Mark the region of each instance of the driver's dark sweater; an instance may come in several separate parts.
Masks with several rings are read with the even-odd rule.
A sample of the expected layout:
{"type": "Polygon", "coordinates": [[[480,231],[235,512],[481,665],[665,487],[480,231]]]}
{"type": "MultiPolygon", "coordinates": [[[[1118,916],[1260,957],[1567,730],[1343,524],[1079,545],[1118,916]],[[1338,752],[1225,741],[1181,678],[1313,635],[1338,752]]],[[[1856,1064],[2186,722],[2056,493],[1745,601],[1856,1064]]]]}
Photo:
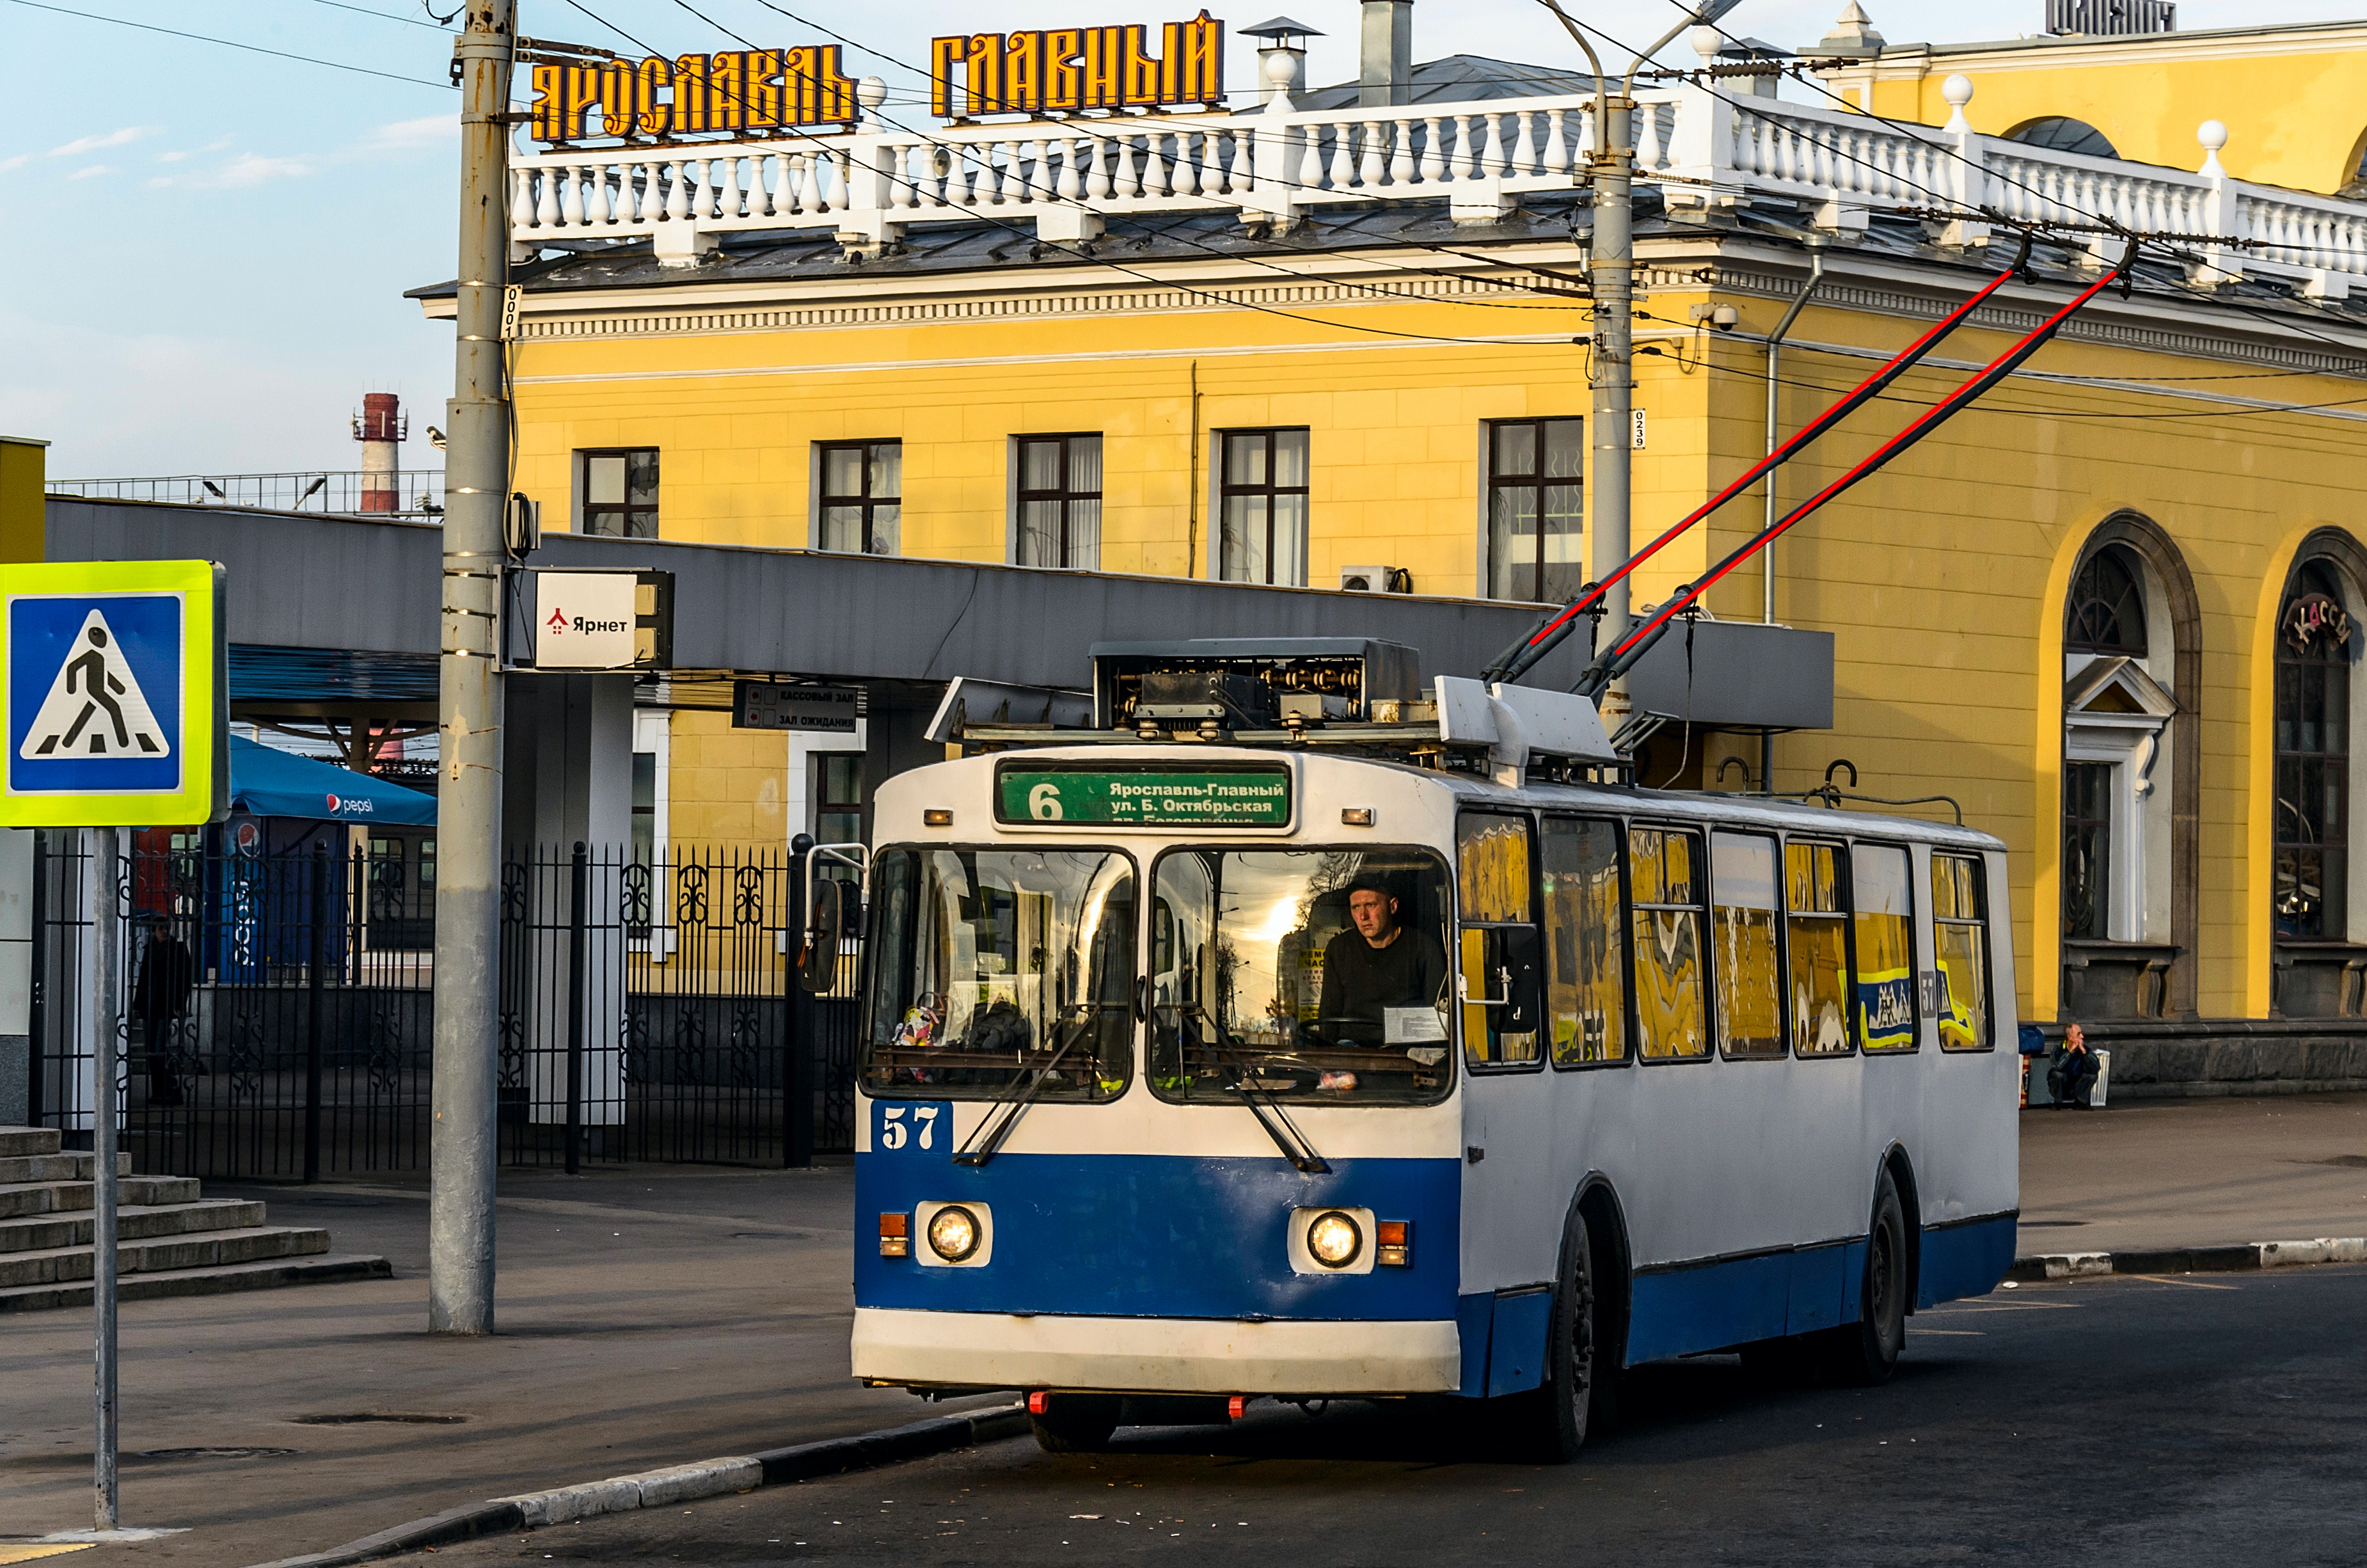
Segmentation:
{"type": "Polygon", "coordinates": [[[1422,932],[1401,926],[1389,944],[1376,949],[1353,926],[1336,935],[1326,946],[1318,1020],[1319,1030],[1336,1041],[1366,1045],[1384,1044],[1383,1008],[1433,1006],[1439,999],[1447,977],[1446,959],[1436,939],[1422,932]]]}

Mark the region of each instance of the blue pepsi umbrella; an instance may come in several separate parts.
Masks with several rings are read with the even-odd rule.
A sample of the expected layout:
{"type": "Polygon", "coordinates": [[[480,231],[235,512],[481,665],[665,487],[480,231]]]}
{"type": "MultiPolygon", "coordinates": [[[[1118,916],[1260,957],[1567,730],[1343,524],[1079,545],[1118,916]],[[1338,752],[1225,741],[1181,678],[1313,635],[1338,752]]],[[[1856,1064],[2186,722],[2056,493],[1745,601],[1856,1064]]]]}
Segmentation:
{"type": "Polygon", "coordinates": [[[233,735],[231,739],[232,809],[257,815],[400,824],[432,824],[436,818],[435,796],[233,735]]]}

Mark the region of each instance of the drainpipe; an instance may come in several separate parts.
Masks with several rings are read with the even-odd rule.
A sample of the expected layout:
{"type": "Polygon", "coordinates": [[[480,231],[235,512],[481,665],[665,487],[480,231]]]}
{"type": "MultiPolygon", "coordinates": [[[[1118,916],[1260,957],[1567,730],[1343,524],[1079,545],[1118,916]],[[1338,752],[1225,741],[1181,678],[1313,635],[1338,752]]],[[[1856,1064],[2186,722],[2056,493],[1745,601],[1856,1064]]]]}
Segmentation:
{"type": "MultiPolygon", "coordinates": [[[[1803,236],[1810,256],[1810,277],[1766,340],[1765,439],[1767,455],[1772,456],[1779,441],[1777,377],[1781,343],[1823,279],[1823,235],[1803,236]]],[[[1775,562],[1772,540],[1765,552],[1762,567],[1763,594],[1762,624],[1772,624],[1775,619],[1775,562]]],[[[1772,732],[1762,730],[1760,760],[1761,793],[1772,792],[1772,732]]],[[[1765,527],[1772,528],[1776,520],[1778,471],[1771,471],[1764,483],[1765,527]]]]}

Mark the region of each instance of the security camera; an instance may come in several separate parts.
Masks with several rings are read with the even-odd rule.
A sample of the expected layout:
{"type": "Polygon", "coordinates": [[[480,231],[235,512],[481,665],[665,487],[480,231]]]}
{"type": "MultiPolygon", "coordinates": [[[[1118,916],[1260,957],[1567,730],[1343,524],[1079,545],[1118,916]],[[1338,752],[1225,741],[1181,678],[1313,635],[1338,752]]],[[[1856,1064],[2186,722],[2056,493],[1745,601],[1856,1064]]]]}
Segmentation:
{"type": "Polygon", "coordinates": [[[448,443],[446,435],[438,428],[431,425],[426,427],[426,436],[431,446],[439,451],[447,449],[448,443]]]}

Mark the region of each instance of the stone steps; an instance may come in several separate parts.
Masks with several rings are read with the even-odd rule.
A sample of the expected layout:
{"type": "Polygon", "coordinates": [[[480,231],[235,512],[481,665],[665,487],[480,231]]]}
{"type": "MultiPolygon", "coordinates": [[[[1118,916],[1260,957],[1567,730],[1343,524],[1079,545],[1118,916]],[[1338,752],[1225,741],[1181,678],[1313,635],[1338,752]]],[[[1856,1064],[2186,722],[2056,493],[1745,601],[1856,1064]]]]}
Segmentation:
{"type": "MultiPolygon", "coordinates": [[[[15,1156],[0,1156],[0,1186],[66,1180],[91,1181],[95,1171],[95,1156],[88,1153],[51,1153],[15,1156]]],[[[131,1175],[131,1157],[128,1154],[118,1154],[118,1176],[131,1175]]]]}
{"type": "MultiPolygon", "coordinates": [[[[119,1242],[264,1224],[266,1207],[261,1201],[217,1199],[185,1204],[119,1207],[118,1217],[119,1242]]],[[[0,1261],[18,1252],[91,1244],[95,1219],[89,1211],[0,1220],[0,1261]]]]}
{"type": "Polygon", "coordinates": [[[62,1134],[54,1129],[15,1128],[0,1128],[0,1158],[11,1158],[58,1153],[62,1146],[62,1134]]]}
{"type": "MultiPolygon", "coordinates": [[[[118,1246],[119,1276],[199,1269],[327,1253],[331,1240],[326,1230],[264,1225],[124,1242],[118,1246]]],[[[94,1264],[94,1248],[86,1244],[0,1256],[0,1289],[90,1279],[94,1264]]]]}
{"type": "MultiPolygon", "coordinates": [[[[120,1301],[212,1294],[333,1280],[391,1278],[391,1269],[383,1257],[334,1254],[328,1230],[270,1225],[260,1200],[204,1199],[195,1177],[131,1176],[126,1155],[119,1187],[117,1268],[120,1301]]],[[[0,1128],[0,1312],[91,1305],[94,1267],[94,1155],[62,1151],[57,1130],[0,1128]]]]}
{"type": "MultiPolygon", "coordinates": [[[[0,1220],[36,1215],[89,1211],[94,1204],[93,1183],[87,1179],[0,1185],[0,1220]]],[[[123,1177],[119,1187],[119,1205],[151,1207],[195,1202],[199,1197],[199,1183],[195,1177],[138,1176],[123,1177]]]]}
{"type": "MultiPolygon", "coordinates": [[[[391,1266],[379,1256],[330,1254],[204,1268],[164,1271],[123,1277],[119,1283],[119,1301],[129,1301],[172,1297],[211,1295],[302,1284],[391,1278],[391,1266]]],[[[86,1282],[0,1288],[0,1312],[92,1306],[93,1286],[86,1282]]]]}

